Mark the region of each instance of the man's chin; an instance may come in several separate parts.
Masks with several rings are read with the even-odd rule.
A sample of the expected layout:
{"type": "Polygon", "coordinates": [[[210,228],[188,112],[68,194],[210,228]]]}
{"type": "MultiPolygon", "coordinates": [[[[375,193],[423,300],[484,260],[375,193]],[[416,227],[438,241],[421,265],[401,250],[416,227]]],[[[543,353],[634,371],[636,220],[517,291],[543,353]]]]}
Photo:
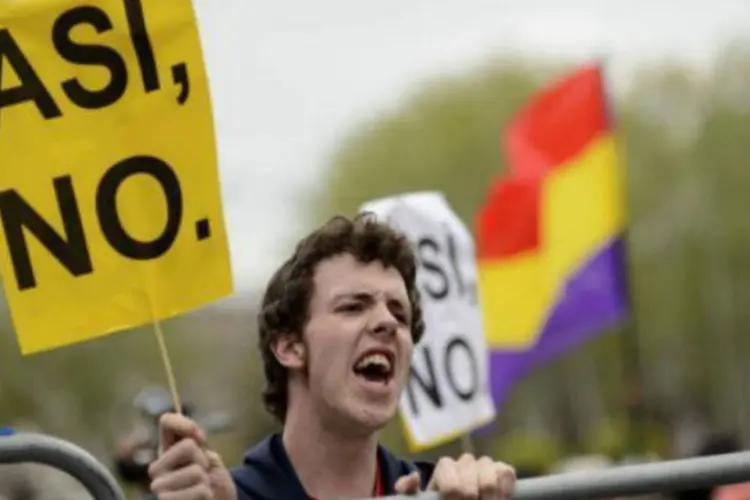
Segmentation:
{"type": "Polygon", "coordinates": [[[362,434],[370,434],[378,431],[385,427],[395,417],[396,411],[396,407],[391,407],[377,406],[370,404],[358,404],[348,410],[349,419],[354,427],[357,427],[362,434]]]}

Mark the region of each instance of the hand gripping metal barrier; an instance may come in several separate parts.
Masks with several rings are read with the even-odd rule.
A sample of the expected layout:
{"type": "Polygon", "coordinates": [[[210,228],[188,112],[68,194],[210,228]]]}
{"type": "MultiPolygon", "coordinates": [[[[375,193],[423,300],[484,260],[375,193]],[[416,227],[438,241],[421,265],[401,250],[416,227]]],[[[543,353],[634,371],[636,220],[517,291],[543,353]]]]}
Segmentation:
{"type": "Polygon", "coordinates": [[[0,434],[0,464],[14,464],[33,463],[50,466],[68,474],[80,482],[92,497],[96,500],[125,500],[125,496],[114,478],[104,465],[83,449],[66,441],[42,434],[5,432],[0,434]]]}
{"type": "MultiPolygon", "coordinates": [[[[621,466],[603,470],[568,473],[521,480],[517,482],[513,500],[590,500],[633,496],[657,493],[664,493],[738,483],[750,480],[750,451],[730,454],[666,461],[654,463],[621,466]]],[[[392,500],[440,500],[439,494],[432,492],[425,492],[416,497],[398,496],[386,497],[392,500]]]]}

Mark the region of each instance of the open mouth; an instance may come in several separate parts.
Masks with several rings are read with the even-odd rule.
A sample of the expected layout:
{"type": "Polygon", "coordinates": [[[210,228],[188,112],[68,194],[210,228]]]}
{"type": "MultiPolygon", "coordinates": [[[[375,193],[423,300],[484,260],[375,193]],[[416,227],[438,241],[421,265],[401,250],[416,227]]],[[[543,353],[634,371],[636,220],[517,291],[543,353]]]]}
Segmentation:
{"type": "Polygon", "coordinates": [[[392,353],[384,350],[371,350],[364,353],[355,364],[353,368],[355,374],[369,382],[387,383],[393,378],[394,357],[392,353]]]}

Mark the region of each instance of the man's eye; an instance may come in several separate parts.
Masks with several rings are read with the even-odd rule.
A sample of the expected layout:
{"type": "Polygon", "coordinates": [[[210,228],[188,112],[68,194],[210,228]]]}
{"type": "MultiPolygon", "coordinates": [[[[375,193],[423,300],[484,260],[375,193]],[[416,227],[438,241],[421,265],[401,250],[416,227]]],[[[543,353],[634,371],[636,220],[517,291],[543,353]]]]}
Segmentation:
{"type": "Polygon", "coordinates": [[[399,322],[404,325],[408,325],[409,324],[409,320],[406,314],[402,313],[393,313],[394,318],[399,322]]]}
{"type": "Polygon", "coordinates": [[[359,303],[350,303],[342,305],[339,309],[340,311],[345,312],[358,312],[363,310],[363,305],[359,303]]]}

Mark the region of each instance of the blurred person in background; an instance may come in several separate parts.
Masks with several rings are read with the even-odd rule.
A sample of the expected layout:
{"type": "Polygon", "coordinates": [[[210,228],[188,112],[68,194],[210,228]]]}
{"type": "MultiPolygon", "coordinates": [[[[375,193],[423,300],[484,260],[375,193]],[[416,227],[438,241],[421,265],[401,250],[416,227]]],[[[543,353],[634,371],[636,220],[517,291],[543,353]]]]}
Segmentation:
{"type": "Polygon", "coordinates": [[[92,498],[77,480],[67,474],[52,467],[35,463],[33,464],[17,464],[0,466],[0,500],[84,500],[92,498]]]}
{"type": "MultiPolygon", "coordinates": [[[[68,474],[49,466],[35,463],[0,464],[0,500],[83,500],[91,497],[85,491],[79,482],[68,474]]],[[[18,421],[9,426],[0,426],[0,438],[22,432],[42,433],[38,426],[28,421],[18,421]]]]}
{"type": "Polygon", "coordinates": [[[217,454],[208,449],[205,433],[194,421],[175,413],[163,416],[160,423],[162,454],[150,467],[151,489],[160,499],[267,500],[277,498],[305,500],[312,498],[354,498],[415,493],[423,489],[437,490],[446,498],[509,499],[515,487],[515,472],[507,464],[466,454],[457,461],[444,456],[436,465],[402,461],[378,444],[378,433],[394,416],[409,373],[413,347],[425,331],[416,279],[418,262],[407,237],[371,217],[359,215],[353,219],[338,216],[300,241],[291,257],[273,275],[264,294],[259,320],[259,345],[263,359],[266,382],[264,401],[269,411],[283,424],[283,432],[268,437],[246,454],[244,464],[229,472],[217,454]]]}
{"type": "Polygon", "coordinates": [[[136,428],[129,433],[118,440],[115,453],[114,467],[120,479],[127,484],[134,486],[145,494],[149,492],[150,479],[148,473],[148,466],[151,462],[137,459],[144,450],[150,452],[151,439],[149,434],[140,428],[136,428]]]}
{"type": "MultiPolygon", "coordinates": [[[[674,496],[675,500],[750,500],[750,483],[741,483],[738,484],[712,488],[705,488],[690,490],[679,491],[674,496]]],[[[741,451],[742,447],[739,438],[733,434],[725,433],[714,433],[707,438],[698,451],[697,456],[709,456],[736,452],[741,451]]]]}
{"type": "MultiPolygon", "coordinates": [[[[127,433],[119,438],[115,447],[114,468],[121,481],[134,488],[144,496],[150,492],[150,478],[148,472],[149,465],[157,458],[159,442],[158,433],[158,421],[162,415],[175,411],[172,400],[171,393],[165,388],[157,386],[150,386],[142,389],[132,402],[132,407],[138,411],[140,419],[127,433]]],[[[195,418],[195,409],[193,403],[185,401],[182,405],[182,414],[189,418],[195,418]]]]}
{"type": "MultiPolygon", "coordinates": [[[[742,446],[739,438],[729,434],[712,436],[701,451],[701,455],[712,455],[737,452],[742,450],[742,446]]],[[[750,482],[715,487],[711,491],[710,500],[750,500],[750,482]]]]}
{"type": "Polygon", "coordinates": [[[149,484],[152,482],[148,475],[148,466],[156,457],[158,451],[153,449],[151,437],[143,428],[136,428],[126,435],[121,437],[117,442],[117,446],[115,450],[114,468],[120,480],[126,484],[134,488],[144,495],[149,493],[149,484]],[[145,453],[153,456],[150,460],[145,460],[143,457],[145,453]]]}
{"type": "Polygon", "coordinates": [[[27,468],[21,465],[6,465],[0,467],[0,500],[40,500],[40,493],[34,485],[32,477],[27,468]]]}
{"type": "Polygon", "coordinates": [[[750,500],[750,483],[740,483],[740,484],[721,486],[714,489],[712,495],[711,500],[750,500]]]}

